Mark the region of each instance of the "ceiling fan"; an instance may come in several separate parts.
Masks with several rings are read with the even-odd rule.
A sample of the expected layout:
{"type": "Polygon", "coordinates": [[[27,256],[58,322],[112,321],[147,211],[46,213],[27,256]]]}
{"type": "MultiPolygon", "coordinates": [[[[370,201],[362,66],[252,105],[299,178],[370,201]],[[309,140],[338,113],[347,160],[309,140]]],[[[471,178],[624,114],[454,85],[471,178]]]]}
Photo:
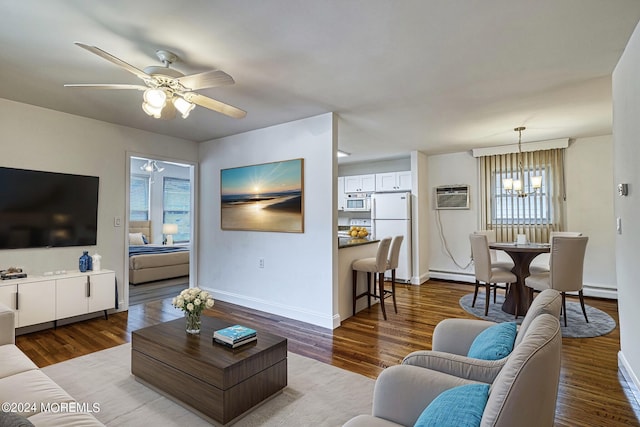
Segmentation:
{"type": "Polygon", "coordinates": [[[176,110],[180,112],[183,118],[187,117],[192,109],[197,105],[237,119],[246,117],[246,112],[240,109],[200,94],[194,91],[201,89],[233,84],[234,80],[231,76],[220,70],[213,70],[191,75],[186,75],[170,67],[178,58],[175,54],[166,50],[159,50],[155,53],[163,65],[150,66],[141,70],[97,47],[75,41],[76,45],[97,55],[135,75],[143,81],[145,85],[125,84],[64,84],[65,87],[102,89],[130,89],[144,91],[142,108],[147,114],[156,118],[171,119],[175,117],[176,110]]]}

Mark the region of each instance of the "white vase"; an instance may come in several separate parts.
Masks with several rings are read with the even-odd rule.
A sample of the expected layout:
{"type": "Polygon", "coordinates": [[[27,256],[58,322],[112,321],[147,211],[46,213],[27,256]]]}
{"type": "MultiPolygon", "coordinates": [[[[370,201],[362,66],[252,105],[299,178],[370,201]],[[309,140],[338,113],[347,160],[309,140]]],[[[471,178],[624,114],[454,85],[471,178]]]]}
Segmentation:
{"type": "Polygon", "coordinates": [[[101,259],[102,257],[97,253],[95,253],[92,257],[93,271],[100,271],[101,269],[101,259]]]}

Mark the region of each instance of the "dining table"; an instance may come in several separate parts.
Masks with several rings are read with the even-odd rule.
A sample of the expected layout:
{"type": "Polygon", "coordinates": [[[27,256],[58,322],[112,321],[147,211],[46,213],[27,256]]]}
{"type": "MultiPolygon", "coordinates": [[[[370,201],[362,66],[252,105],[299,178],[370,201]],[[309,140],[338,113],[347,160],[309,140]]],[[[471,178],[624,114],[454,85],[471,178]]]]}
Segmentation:
{"type": "Polygon", "coordinates": [[[528,292],[526,291],[525,280],[530,274],[529,267],[534,258],[541,254],[550,252],[550,245],[541,243],[530,243],[522,244],[503,242],[496,242],[488,244],[490,249],[499,250],[503,251],[509,255],[513,261],[514,265],[511,272],[516,275],[517,279],[515,286],[511,286],[502,306],[502,310],[507,313],[516,315],[516,307],[518,316],[524,316],[528,309],[529,303],[528,292]]]}

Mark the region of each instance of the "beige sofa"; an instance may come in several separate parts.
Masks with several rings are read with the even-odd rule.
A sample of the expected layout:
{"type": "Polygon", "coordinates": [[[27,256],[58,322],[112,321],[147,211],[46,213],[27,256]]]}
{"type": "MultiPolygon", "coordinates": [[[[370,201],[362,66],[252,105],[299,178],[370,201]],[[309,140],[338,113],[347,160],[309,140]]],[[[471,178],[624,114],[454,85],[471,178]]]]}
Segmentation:
{"type": "MultiPolygon", "coordinates": [[[[15,323],[13,311],[0,303],[0,402],[2,406],[2,412],[11,412],[12,414],[0,414],[0,425],[30,425],[20,424],[16,418],[23,417],[36,426],[54,426],[77,427],[104,426],[91,413],[81,411],[84,406],[91,409],[94,402],[78,402],[41,371],[15,344],[15,323]]],[[[82,375],[78,374],[78,381],[82,380],[82,375]]]]}

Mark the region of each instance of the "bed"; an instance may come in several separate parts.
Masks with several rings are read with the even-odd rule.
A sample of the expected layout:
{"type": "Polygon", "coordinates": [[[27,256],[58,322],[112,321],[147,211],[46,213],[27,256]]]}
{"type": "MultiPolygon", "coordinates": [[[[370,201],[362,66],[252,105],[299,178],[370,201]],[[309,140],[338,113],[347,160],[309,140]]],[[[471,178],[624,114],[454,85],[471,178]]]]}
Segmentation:
{"type": "Polygon", "coordinates": [[[189,276],[189,247],[180,245],[169,246],[158,244],[154,244],[152,240],[151,221],[131,221],[129,225],[129,284],[138,285],[150,282],[185,276],[189,276]]]}

